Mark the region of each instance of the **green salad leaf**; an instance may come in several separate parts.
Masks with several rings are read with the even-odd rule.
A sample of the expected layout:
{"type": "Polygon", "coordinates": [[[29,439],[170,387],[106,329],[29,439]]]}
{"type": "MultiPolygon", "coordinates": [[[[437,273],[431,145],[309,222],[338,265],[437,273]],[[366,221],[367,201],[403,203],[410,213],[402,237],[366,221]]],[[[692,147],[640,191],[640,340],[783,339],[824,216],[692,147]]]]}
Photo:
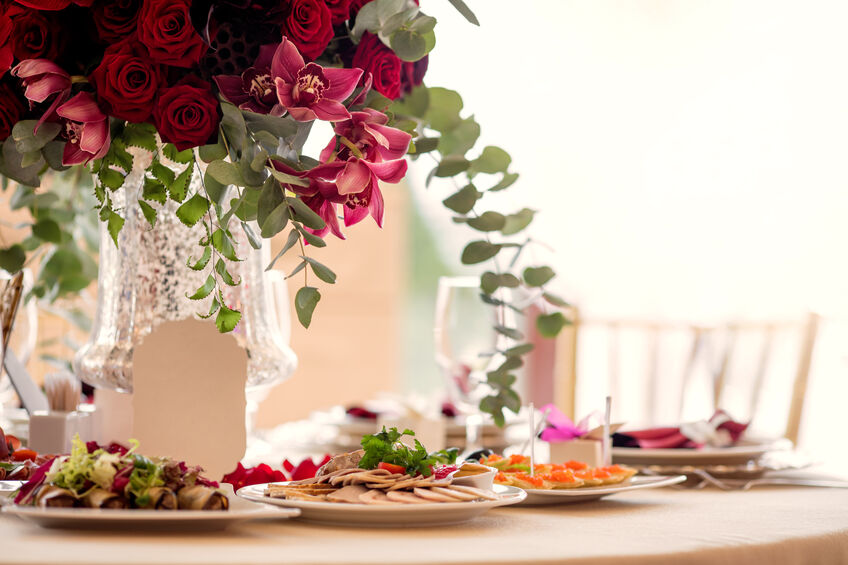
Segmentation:
{"type": "Polygon", "coordinates": [[[381,432],[363,437],[360,444],[365,452],[358,466],[364,469],[374,469],[382,462],[401,466],[405,468],[407,473],[412,476],[420,475],[429,476],[433,473],[433,468],[439,464],[451,464],[455,462],[458,454],[458,449],[452,448],[429,453],[423,445],[415,438],[413,449],[399,441],[405,436],[414,437],[415,433],[407,428],[401,433],[394,427],[387,430],[384,426],[381,432]]]}

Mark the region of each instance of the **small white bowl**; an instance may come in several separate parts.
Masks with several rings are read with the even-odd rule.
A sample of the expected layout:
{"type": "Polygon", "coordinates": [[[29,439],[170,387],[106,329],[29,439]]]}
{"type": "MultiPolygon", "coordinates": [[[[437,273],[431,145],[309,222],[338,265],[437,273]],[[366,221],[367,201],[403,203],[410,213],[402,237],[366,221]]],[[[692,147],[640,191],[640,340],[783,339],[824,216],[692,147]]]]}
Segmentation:
{"type": "MultiPolygon", "coordinates": [[[[451,480],[453,484],[468,486],[484,490],[493,490],[494,479],[498,472],[497,469],[483,465],[475,464],[488,469],[487,471],[459,477],[455,477],[451,480]]],[[[463,468],[460,465],[460,470],[463,468]]]]}

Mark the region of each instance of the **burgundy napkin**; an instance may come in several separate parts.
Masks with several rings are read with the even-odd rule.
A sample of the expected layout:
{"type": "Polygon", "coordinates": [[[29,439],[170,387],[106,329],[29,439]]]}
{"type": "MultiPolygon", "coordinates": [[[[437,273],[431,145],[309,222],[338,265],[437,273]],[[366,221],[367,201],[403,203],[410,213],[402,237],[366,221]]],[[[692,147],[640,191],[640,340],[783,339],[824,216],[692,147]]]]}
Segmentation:
{"type": "MultiPolygon", "coordinates": [[[[613,435],[613,447],[628,447],[648,449],[669,448],[700,448],[707,444],[687,436],[684,432],[688,429],[686,425],[675,427],[663,427],[623,432],[619,432],[613,435]]],[[[739,441],[749,424],[737,422],[731,419],[729,415],[722,410],[717,410],[709,420],[698,424],[710,426],[715,430],[723,430],[728,433],[733,444],[739,441]]]]}

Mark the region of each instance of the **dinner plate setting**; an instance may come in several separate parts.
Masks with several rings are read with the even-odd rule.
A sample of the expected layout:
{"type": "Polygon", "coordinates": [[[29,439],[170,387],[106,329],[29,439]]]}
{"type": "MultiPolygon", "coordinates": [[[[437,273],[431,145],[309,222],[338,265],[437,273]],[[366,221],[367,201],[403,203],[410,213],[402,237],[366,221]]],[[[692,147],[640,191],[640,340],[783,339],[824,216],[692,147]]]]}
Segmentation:
{"type": "Polygon", "coordinates": [[[100,509],[82,508],[45,508],[7,504],[0,509],[5,514],[15,516],[44,528],[114,530],[131,531],[140,530],[199,531],[221,530],[237,524],[260,519],[284,519],[296,517],[301,513],[298,508],[272,508],[254,503],[234,495],[231,491],[226,494],[230,504],[228,511],[186,510],[100,509]]]}
{"type": "Polygon", "coordinates": [[[667,487],[681,483],[686,480],[686,476],[682,475],[672,476],[636,476],[624,483],[606,486],[594,487],[587,487],[568,489],[526,489],[527,498],[519,504],[528,506],[573,504],[598,500],[608,496],[637,490],[667,487]]]}
{"type": "Polygon", "coordinates": [[[494,508],[517,504],[525,500],[528,495],[525,491],[515,487],[494,485],[493,490],[498,496],[497,500],[483,500],[466,502],[418,504],[378,505],[340,503],[272,498],[265,495],[265,491],[269,484],[259,484],[241,488],[237,492],[238,496],[254,502],[260,502],[289,509],[297,509],[300,513],[300,519],[327,525],[357,527],[412,527],[452,525],[468,521],[494,508]]]}

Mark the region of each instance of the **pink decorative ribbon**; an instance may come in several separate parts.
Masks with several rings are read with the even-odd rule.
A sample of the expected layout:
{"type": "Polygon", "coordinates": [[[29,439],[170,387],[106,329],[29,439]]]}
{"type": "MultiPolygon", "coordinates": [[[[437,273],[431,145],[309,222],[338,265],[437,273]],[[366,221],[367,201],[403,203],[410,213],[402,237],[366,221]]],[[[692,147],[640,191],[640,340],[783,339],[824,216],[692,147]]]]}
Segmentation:
{"type": "Polygon", "coordinates": [[[589,432],[589,423],[596,413],[592,413],[581,420],[576,424],[566,415],[552,404],[547,404],[541,408],[542,412],[548,412],[547,421],[549,427],[542,431],[540,436],[542,440],[553,443],[569,441],[583,437],[589,432]]]}

